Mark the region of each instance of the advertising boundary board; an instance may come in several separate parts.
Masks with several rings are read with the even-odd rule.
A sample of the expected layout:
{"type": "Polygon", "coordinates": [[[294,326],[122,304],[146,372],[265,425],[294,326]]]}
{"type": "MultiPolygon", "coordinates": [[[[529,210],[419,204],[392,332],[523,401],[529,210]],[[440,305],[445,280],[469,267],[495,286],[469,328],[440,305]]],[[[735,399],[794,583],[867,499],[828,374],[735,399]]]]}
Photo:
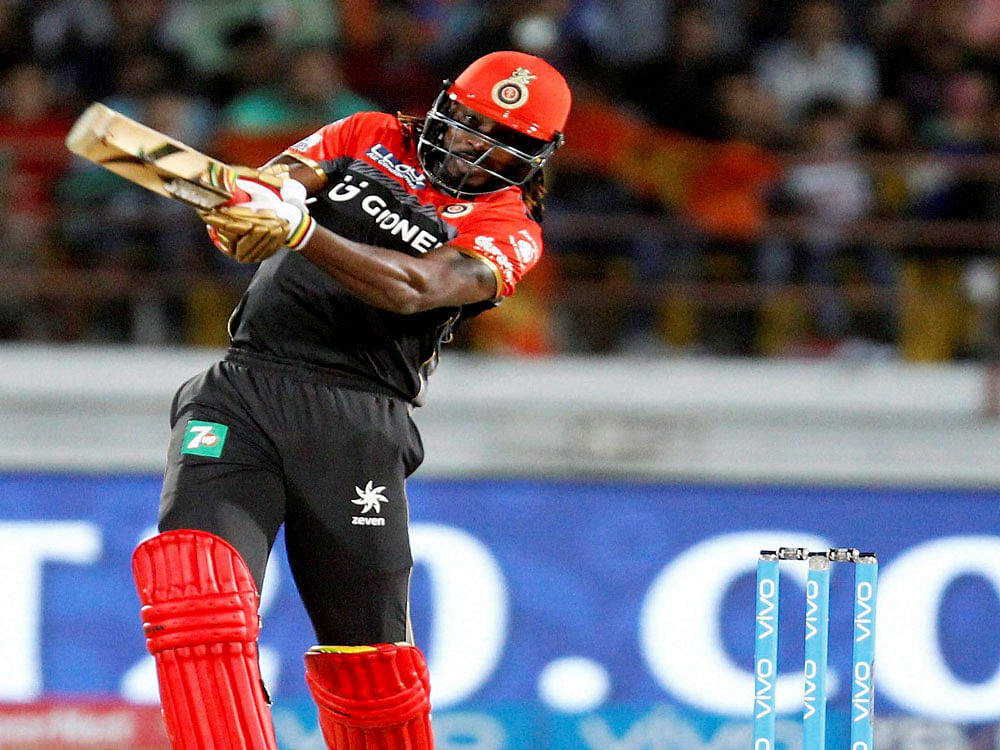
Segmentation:
{"type": "MultiPolygon", "coordinates": [[[[747,729],[752,696],[753,570],[758,549],[777,545],[854,546],[880,553],[876,689],[877,725],[899,739],[917,725],[967,738],[989,730],[1000,718],[1000,634],[981,627],[1000,613],[1000,490],[790,486],[602,481],[415,479],[409,490],[415,558],[413,613],[419,645],[429,654],[436,714],[470,711],[499,720],[506,738],[525,731],[545,733],[545,747],[644,748],[639,738],[678,719],[708,737],[736,736],[747,729]],[[585,725],[592,738],[578,738],[585,725]]],[[[95,696],[152,705],[157,693],[139,631],[138,604],[127,563],[133,547],[151,528],[160,484],[158,475],[0,473],[0,543],[4,572],[0,588],[9,605],[0,616],[0,700],[17,702],[95,696]]],[[[262,663],[279,711],[305,700],[300,661],[312,638],[278,543],[263,591],[262,663]]],[[[790,727],[800,707],[804,573],[790,570],[782,578],[778,699],[781,726],[790,727]]],[[[842,732],[848,713],[851,577],[834,571],[831,595],[829,732],[842,732]]]]}

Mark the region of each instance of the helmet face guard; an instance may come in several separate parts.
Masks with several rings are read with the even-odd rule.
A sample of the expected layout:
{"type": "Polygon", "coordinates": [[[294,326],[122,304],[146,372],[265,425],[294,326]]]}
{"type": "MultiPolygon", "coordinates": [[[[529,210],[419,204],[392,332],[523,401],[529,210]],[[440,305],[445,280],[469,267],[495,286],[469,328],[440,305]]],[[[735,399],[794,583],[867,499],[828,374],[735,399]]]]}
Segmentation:
{"type": "MultiPolygon", "coordinates": [[[[445,88],[440,92],[426,118],[417,143],[418,158],[426,175],[439,188],[457,197],[481,195],[491,193],[513,186],[523,186],[542,168],[549,157],[562,144],[562,134],[557,132],[550,141],[525,135],[504,126],[503,140],[486,134],[455,119],[451,114],[458,103],[458,97],[449,92],[450,83],[446,82],[445,88]],[[474,153],[468,150],[469,142],[477,144],[474,153]],[[464,143],[466,150],[461,150],[464,143]]],[[[492,119],[470,107],[472,111],[487,119],[492,119]]]]}

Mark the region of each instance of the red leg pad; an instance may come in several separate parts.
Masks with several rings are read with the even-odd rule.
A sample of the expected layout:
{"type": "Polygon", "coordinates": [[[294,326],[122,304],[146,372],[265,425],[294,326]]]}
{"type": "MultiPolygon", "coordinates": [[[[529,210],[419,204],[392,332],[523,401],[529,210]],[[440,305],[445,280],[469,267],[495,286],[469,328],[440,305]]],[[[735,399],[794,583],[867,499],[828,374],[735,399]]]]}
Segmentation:
{"type": "Polygon", "coordinates": [[[155,657],[165,724],[174,750],[277,750],[269,706],[259,671],[257,641],[259,631],[258,596],[252,576],[238,552],[223,539],[203,531],[181,530],[162,533],[140,544],[133,554],[133,572],[142,605],[141,615],[148,649],[155,657]]]}
{"type": "Polygon", "coordinates": [[[325,740],[330,750],[433,750],[433,738],[430,719],[429,681],[425,659],[418,648],[406,644],[380,644],[373,646],[343,647],[317,646],[306,653],[306,681],[319,710],[319,723],[325,740]]]}

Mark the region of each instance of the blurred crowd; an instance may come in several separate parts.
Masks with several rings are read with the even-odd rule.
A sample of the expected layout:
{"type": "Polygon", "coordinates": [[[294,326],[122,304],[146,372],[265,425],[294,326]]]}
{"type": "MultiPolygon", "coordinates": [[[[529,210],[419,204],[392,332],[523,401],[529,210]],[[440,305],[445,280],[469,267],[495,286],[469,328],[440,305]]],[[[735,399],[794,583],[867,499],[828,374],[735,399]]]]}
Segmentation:
{"type": "Polygon", "coordinates": [[[63,144],[68,128],[87,104],[97,100],[226,161],[258,165],[324,123],[365,108],[423,114],[443,81],[483,52],[509,47],[542,55],[566,73],[576,95],[565,146],[548,174],[547,255],[516,296],[461,331],[459,346],[524,353],[577,352],[759,356],[832,356],[859,352],[917,360],[996,357],[997,254],[1000,238],[1000,0],[276,0],[0,0],[0,338],[9,340],[215,345],[224,344],[226,316],[252,271],[215,253],[194,213],[71,156],[63,144]]]}

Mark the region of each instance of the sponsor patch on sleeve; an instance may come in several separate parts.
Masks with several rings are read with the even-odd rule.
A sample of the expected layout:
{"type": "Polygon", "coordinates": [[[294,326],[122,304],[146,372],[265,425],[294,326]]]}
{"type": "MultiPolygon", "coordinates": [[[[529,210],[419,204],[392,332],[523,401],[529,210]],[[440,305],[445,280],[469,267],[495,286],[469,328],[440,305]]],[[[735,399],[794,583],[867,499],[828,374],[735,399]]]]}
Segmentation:
{"type": "Polygon", "coordinates": [[[529,268],[535,264],[539,258],[541,253],[539,245],[536,240],[528,230],[523,229],[514,234],[509,236],[509,240],[518,260],[525,268],[529,268]]]}
{"type": "Polygon", "coordinates": [[[322,139],[322,135],[320,132],[316,132],[299,141],[290,147],[289,150],[303,152],[307,151],[312,147],[319,143],[322,139]]]}
{"type": "Polygon", "coordinates": [[[499,273],[499,279],[502,283],[497,296],[509,296],[513,291],[518,279],[517,270],[511,260],[497,245],[496,239],[489,235],[477,235],[474,240],[474,250],[493,265],[499,273]]]}
{"type": "Polygon", "coordinates": [[[451,241],[454,246],[465,249],[468,255],[476,257],[492,269],[496,277],[498,298],[512,295],[521,279],[529,270],[537,264],[543,252],[541,231],[537,224],[514,216],[512,210],[506,213],[500,212],[492,216],[483,211],[482,220],[478,220],[475,209],[469,222],[458,222],[459,235],[451,241]]]}
{"type": "Polygon", "coordinates": [[[225,443],[229,427],[219,423],[191,420],[187,424],[180,453],[220,458],[225,443]]]}

